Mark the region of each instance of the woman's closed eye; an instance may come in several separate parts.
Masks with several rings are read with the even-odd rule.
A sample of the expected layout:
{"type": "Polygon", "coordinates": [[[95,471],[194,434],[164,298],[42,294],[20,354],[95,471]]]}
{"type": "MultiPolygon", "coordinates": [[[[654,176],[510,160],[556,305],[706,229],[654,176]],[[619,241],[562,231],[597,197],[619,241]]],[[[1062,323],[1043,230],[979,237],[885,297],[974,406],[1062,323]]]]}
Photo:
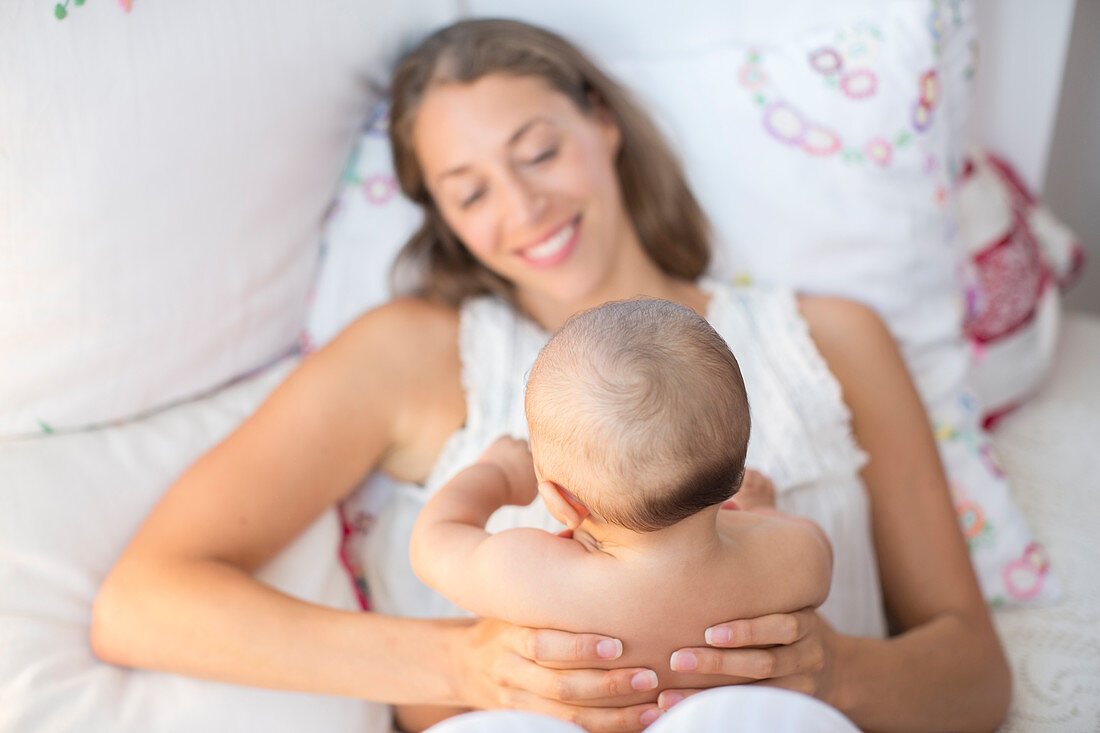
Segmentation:
{"type": "Polygon", "coordinates": [[[474,191],[462,199],[459,206],[463,209],[467,209],[484,196],[485,192],[485,188],[483,187],[474,191]]]}
{"type": "Polygon", "coordinates": [[[549,148],[532,158],[526,161],[526,164],[530,165],[534,165],[551,160],[558,154],[558,146],[554,146],[549,148]]]}

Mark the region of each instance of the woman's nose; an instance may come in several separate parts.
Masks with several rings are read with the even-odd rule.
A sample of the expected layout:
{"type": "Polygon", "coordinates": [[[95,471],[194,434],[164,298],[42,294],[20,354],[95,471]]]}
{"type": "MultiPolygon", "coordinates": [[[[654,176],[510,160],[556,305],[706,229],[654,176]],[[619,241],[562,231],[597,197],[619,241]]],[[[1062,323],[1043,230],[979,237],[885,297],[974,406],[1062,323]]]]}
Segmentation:
{"type": "Polygon", "coordinates": [[[528,181],[519,176],[510,175],[504,185],[507,220],[516,227],[524,227],[538,222],[546,211],[547,199],[546,195],[528,181]]]}

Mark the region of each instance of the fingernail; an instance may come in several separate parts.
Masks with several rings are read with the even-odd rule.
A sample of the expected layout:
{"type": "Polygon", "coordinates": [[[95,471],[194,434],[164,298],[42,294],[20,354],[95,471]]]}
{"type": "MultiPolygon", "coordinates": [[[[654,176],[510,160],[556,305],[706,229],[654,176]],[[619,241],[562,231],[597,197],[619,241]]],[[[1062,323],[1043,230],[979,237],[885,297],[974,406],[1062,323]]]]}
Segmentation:
{"type": "Polygon", "coordinates": [[[683,700],[684,696],[681,694],[673,692],[662,692],[659,697],[658,703],[662,709],[666,710],[670,708],[683,700]]]}
{"type": "Polygon", "coordinates": [[[710,628],[705,631],[705,639],[707,644],[712,644],[730,643],[732,636],[729,627],[719,626],[710,628]]]}
{"type": "Polygon", "coordinates": [[[656,673],[650,669],[636,674],[631,678],[631,685],[634,690],[641,691],[650,690],[656,688],[658,683],[658,679],[656,673]]]}
{"type": "Polygon", "coordinates": [[[643,726],[648,726],[658,719],[662,713],[661,709],[653,708],[647,710],[641,714],[640,721],[643,726]]]}
{"type": "Polygon", "coordinates": [[[622,655],[622,642],[617,639],[612,640],[603,640],[597,643],[596,648],[597,654],[604,659],[615,659],[622,655]]]}
{"type": "Polygon", "coordinates": [[[698,661],[694,652],[680,650],[673,653],[670,660],[670,665],[673,670],[678,671],[691,671],[697,668],[698,661]]]}

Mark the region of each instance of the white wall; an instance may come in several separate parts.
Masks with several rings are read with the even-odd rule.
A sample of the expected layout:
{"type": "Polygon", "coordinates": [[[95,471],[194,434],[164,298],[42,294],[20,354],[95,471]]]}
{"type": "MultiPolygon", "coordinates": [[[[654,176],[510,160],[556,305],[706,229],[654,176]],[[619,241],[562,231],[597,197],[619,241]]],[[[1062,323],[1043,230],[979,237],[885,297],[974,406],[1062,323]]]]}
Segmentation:
{"type": "MultiPolygon", "coordinates": [[[[971,119],[971,137],[987,148],[1003,155],[1012,162],[1026,182],[1035,190],[1041,189],[1047,169],[1049,151],[1055,125],[1074,11],[1075,0],[975,0],[974,8],[979,42],[979,53],[971,119]]],[[[1096,4],[1099,0],[1081,0],[1080,4],[1096,4]]]]}
{"type": "Polygon", "coordinates": [[[1100,0],[1078,0],[1074,18],[1067,63],[1044,192],[1047,203],[1054,213],[1075,231],[1086,249],[1088,261],[1082,278],[1070,292],[1067,299],[1068,307],[1100,313],[1100,0]]]}

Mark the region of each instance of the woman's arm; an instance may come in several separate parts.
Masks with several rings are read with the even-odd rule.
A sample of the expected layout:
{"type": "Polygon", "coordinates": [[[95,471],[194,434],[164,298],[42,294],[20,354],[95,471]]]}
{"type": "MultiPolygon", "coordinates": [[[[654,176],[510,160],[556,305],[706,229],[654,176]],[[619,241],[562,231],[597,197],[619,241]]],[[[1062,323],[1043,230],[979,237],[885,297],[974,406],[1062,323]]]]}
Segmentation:
{"type": "MultiPolygon", "coordinates": [[[[399,632],[402,621],[375,619],[363,623],[362,615],[323,608],[293,599],[251,578],[251,574],[355,486],[375,465],[400,464],[400,421],[410,419],[406,401],[413,401],[416,371],[447,371],[448,353],[422,354],[423,345],[398,334],[403,321],[414,321],[423,329],[447,330],[446,315],[403,302],[368,314],[320,351],[306,359],[239,428],[186,471],[162,497],[102,585],[94,606],[91,639],[95,652],[106,661],[256,685],[394,699],[412,694],[397,682],[410,677],[373,669],[362,661],[412,635],[399,632]],[[419,362],[404,352],[416,347],[419,362]]],[[[395,664],[418,659],[418,654],[385,654],[395,664]]],[[[445,694],[438,681],[422,680],[430,695],[445,694]]]]}
{"type": "Polygon", "coordinates": [[[305,360],[247,421],[182,475],[157,504],[100,588],[93,610],[91,645],[104,661],[248,685],[352,696],[383,702],[529,708],[582,721],[593,730],[635,730],[647,705],[630,708],[578,708],[566,703],[632,693],[631,678],[638,670],[562,672],[543,668],[539,662],[617,659],[622,646],[605,637],[523,628],[493,621],[439,621],[389,618],[377,614],[339,611],[294,599],[253,578],[251,574],[356,485],[375,466],[407,480],[422,480],[446,437],[463,422],[465,406],[460,386],[455,313],[407,300],[365,315],[326,347],[305,360]]]}
{"type": "Polygon", "coordinates": [[[961,533],[925,411],[895,343],[882,321],[870,309],[850,302],[826,298],[802,298],[801,307],[813,339],[842,387],[858,441],[871,458],[862,473],[871,501],[872,530],[888,616],[901,634],[885,641],[840,637],[837,646],[841,661],[837,668],[835,703],[863,727],[874,729],[947,730],[992,730],[1004,719],[1010,696],[1010,672],[983,598],[961,533]]]}
{"type": "Polygon", "coordinates": [[[890,333],[872,311],[854,303],[828,298],[804,298],[799,302],[815,343],[842,387],[857,439],[871,459],[861,474],[870,495],[873,535],[887,611],[899,634],[885,641],[837,635],[812,611],[723,624],[707,633],[714,645],[733,647],[779,644],[775,649],[692,650],[697,668],[807,691],[833,704],[865,729],[899,731],[992,730],[1004,719],[1010,695],[1010,674],[980,591],[959,529],[925,412],[890,333]]]}

